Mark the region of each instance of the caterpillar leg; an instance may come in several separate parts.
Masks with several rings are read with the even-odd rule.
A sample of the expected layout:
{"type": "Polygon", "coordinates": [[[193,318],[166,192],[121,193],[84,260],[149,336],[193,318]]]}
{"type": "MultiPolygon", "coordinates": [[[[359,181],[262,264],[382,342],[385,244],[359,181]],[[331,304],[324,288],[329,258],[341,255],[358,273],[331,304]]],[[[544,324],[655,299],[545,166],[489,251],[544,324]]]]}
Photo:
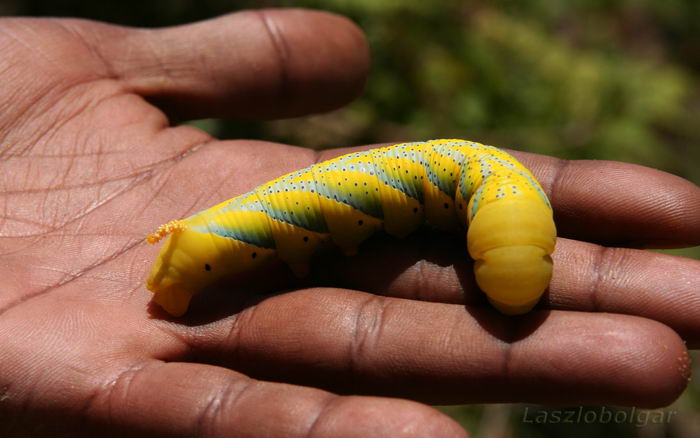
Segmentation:
{"type": "Polygon", "coordinates": [[[302,261],[296,260],[298,261],[288,262],[288,266],[289,266],[293,274],[298,278],[303,278],[307,276],[309,272],[309,261],[307,260],[302,261]]]}
{"type": "Polygon", "coordinates": [[[153,299],[159,305],[170,314],[177,317],[182,316],[186,311],[192,298],[192,294],[181,289],[166,289],[154,294],[153,299]]]}

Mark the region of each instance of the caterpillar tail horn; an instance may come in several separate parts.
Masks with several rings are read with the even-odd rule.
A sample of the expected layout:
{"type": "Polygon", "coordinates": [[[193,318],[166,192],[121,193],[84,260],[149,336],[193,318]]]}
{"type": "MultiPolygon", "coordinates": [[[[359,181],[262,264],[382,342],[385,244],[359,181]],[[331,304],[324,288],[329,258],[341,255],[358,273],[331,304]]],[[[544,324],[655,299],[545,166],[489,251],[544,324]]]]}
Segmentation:
{"type": "Polygon", "coordinates": [[[151,234],[146,237],[146,241],[151,244],[154,244],[158,242],[166,236],[177,231],[183,231],[186,227],[181,220],[174,220],[160,226],[155,232],[151,234]]]}
{"type": "MultiPolygon", "coordinates": [[[[175,283],[167,280],[173,275],[167,271],[169,267],[164,266],[163,257],[159,256],[152,267],[146,283],[148,289],[154,294],[153,301],[158,304],[170,314],[177,317],[183,315],[186,311],[192,298],[192,294],[175,283]]],[[[180,234],[188,228],[182,220],[175,220],[162,225],[153,233],[146,237],[146,241],[151,244],[155,244],[170,234],[176,235],[180,234]]],[[[172,242],[168,241],[165,247],[163,253],[172,256],[172,242]]]]}

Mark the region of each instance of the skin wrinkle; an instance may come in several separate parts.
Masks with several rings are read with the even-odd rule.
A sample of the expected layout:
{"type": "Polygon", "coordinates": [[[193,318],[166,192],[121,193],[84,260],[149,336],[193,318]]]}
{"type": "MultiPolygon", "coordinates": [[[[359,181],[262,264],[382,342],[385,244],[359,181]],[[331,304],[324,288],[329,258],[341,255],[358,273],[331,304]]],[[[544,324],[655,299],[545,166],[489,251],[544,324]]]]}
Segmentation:
{"type": "Polygon", "coordinates": [[[51,272],[58,273],[62,274],[64,278],[72,277],[76,277],[80,275],[80,273],[72,273],[69,271],[65,269],[54,268],[50,266],[42,266],[34,265],[33,268],[51,272]]]}
{"type": "Polygon", "coordinates": [[[80,416],[79,423],[82,423],[82,426],[87,427],[90,423],[90,411],[94,405],[94,404],[100,395],[100,387],[96,387],[91,390],[89,395],[86,398],[82,405],[78,410],[80,412],[80,416]]]}
{"type": "Polygon", "coordinates": [[[10,384],[3,384],[1,385],[0,386],[0,403],[2,403],[9,399],[11,397],[8,393],[10,392],[10,384]]]}
{"type": "Polygon", "coordinates": [[[356,313],[355,322],[351,331],[348,352],[347,368],[348,378],[354,383],[361,380],[362,367],[358,365],[362,362],[360,358],[372,356],[364,350],[371,351],[373,346],[377,346],[385,321],[384,316],[386,309],[390,304],[387,300],[375,295],[370,295],[356,307],[356,313]]]}
{"type": "MultiPolygon", "coordinates": [[[[131,178],[133,183],[127,185],[121,190],[114,192],[111,196],[94,203],[59,226],[49,229],[52,233],[60,230],[89,214],[145,182],[153,179],[158,173],[158,167],[162,167],[171,166],[185,158],[198,150],[207,146],[213,140],[209,139],[203,142],[197,142],[190,146],[187,146],[183,151],[178,154],[156,162],[149,168],[144,167],[144,171],[124,177],[117,178],[110,180],[105,180],[100,182],[74,186],[73,188],[86,188],[98,185],[125,180],[131,178]]],[[[48,189],[37,189],[38,190],[25,190],[5,193],[17,194],[36,193],[42,193],[48,189]]],[[[4,237],[30,237],[39,234],[30,234],[6,236],[4,237]]],[[[52,192],[63,191],[64,189],[49,189],[52,192]]]]}
{"type": "Polygon", "coordinates": [[[265,11],[256,11],[254,12],[262,23],[270,40],[271,45],[274,50],[275,57],[277,61],[278,67],[279,77],[277,89],[277,102],[287,102],[291,101],[290,97],[290,83],[288,67],[290,63],[290,53],[283,33],[281,33],[274,19],[271,19],[265,11]]]}
{"type": "MultiPolygon", "coordinates": [[[[53,53],[47,53],[41,45],[35,45],[24,42],[22,38],[15,37],[14,35],[9,35],[17,42],[26,48],[30,52],[33,54],[37,54],[43,59],[51,64],[55,71],[63,71],[63,64],[58,59],[54,59],[53,53]]],[[[23,33],[31,34],[34,36],[42,37],[41,33],[35,32],[35,28],[29,24],[31,24],[40,20],[40,19],[31,19],[22,20],[8,20],[14,25],[21,28],[23,33]]]]}
{"type": "MultiPolygon", "coordinates": [[[[41,143],[51,143],[51,139],[60,133],[62,128],[76,118],[82,115],[88,110],[94,110],[102,103],[119,94],[115,94],[101,98],[93,104],[86,102],[78,107],[76,111],[72,111],[71,115],[67,117],[58,117],[61,121],[58,125],[49,123],[45,132],[37,134],[39,138],[32,143],[36,146],[40,143],[39,139],[42,139],[41,143]]],[[[88,184],[81,184],[72,186],[52,187],[36,189],[12,190],[14,191],[5,190],[4,194],[22,194],[42,192],[49,190],[68,190],[76,188],[88,187],[93,185],[120,180],[131,176],[130,174],[123,178],[116,178],[112,180],[99,181],[88,184]]],[[[72,167],[73,160],[70,160],[67,170],[56,176],[63,175],[64,179],[69,173],[72,167]]],[[[77,84],[67,87],[67,91],[81,84],[77,84]]],[[[22,154],[26,153],[30,149],[26,149],[22,154]]],[[[21,155],[14,152],[12,155],[21,155]]]]}
{"type": "Polygon", "coordinates": [[[231,380],[227,381],[225,386],[215,393],[210,399],[205,407],[198,416],[196,424],[194,437],[205,437],[209,436],[217,430],[216,425],[216,421],[223,412],[222,408],[228,399],[235,400],[248,390],[253,383],[252,379],[246,379],[244,387],[240,390],[234,391],[234,386],[241,382],[231,380]]]}
{"type": "MultiPolygon", "coordinates": [[[[71,99],[70,93],[74,93],[82,97],[79,99],[80,105],[64,105],[60,108],[65,108],[70,114],[65,114],[60,110],[55,111],[55,122],[47,123],[47,130],[55,134],[63,133],[62,129],[79,117],[87,114],[89,110],[94,112],[103,104],[111,102],[111,99],[123,96],[125,93],[122,87],[114,87],[117,83],[112,81],[106,82],[101,79],[85,79],[87,80],[74,81],[61,90],[57,91],[58,97],[55,105],[44,111],[54,113],[54,109],[58,108],[64,99],[71,99]],[[105,95],[101,83],[108,85],[115,89],[110,93],[105,95]],[[99,95],[93,96],[82,91],[82,87],[88,90],[95,90],[99,89],[99,95]]],[[[49,137],[45,143],[51,144],[52,135],[49,137]]],[[[38,140],[35,144],[39,144],[38,140]]]]}
{"type": "Polygon", "coordinates": [[[75,274],[61,280],[52,285],[51,285],[33,293],[26,294],[0,308],[0,317],[6,312],[16,307],[37,297],[39,297],[51,291],[67,284],[96,268],[114,260],[125,253],[142,244],[144,240],[140,238],[127,245],[122,249],[116,251],[104,259],[98,260],[90,265],[81,269],[75,274]]]}
{"type": "MultiPolygon", "coordinates": [[[[106,184],[128,180],[132,180],[132,183],[117,191],[113,194],[104,198],[89,206],[83,211],[78,213],[74,216],[61,224],[52,226],[47,232],[55,232],[78,220],[91,213],[99,207],[110,201],[115,197],[119,196],[131,190],[140,183],[143,179],[147,179],[149,175],[145,172],[141,174],[131,175],[124,177],[73,186],[65,188],[56,188],[29,190],[11,191],[5,192],[5,194],[20,195],[45,193],[45,194],[69,191],[75,189],[82,189],[95,187],[99,188],[106,184]]],[[[30,237],[41,233],[28,233],[26,234],[14,234],[6,237],[30,237]]],[[[9,218],[19,221],[20,219],[9,218]]],[[[42,225],[48,228],[49,225],[42,225]]]]}
{"type": "MultiPolygon", "coordinates": [[[[73,111],[64,121],[51,125],[50,133],[42,138],[44,144],[49,144],[56,143],[51,140],[55,137],[60,138],[60,134],[63,134],[62,128],[67,127],[70,122],[86,113],[88,110],[93,111],[97,111],[102,104],[110,102],[112,98],[121,96],[122,94],[116,90],[113,94],[99,98],[95,101],[85,102],[79,107],[77,111],[73,111]]],[[[101,168],[101,162],[105,158],[102,153],[104,142],[98,140],[94,142],[97,146],[97,150],[94,155],[96,162],[94,168],[96,178],[101,168]]],[[[68,167],[62,173],[65,179],[69,176],[77,156],[68,157],[68,167]]],[[[87,146],[92,138],[88,137],[81,141],[75,141],[76,149],[80,145],[87,146]]],[[[64,188],[69,187],[64,184],[64,188]]],[[[40,143],[37,141],[36,146],[40,143]]]]}
{"type": "Polygon", "coordinates": [[[7,426],[10,431],[14,428],[18,427],[21,423],[19,418],[14,415],[4,415],[3,409],[3,405],[7,405],[17,398],[9,395],[12,385],[8,383],[3,383],[5,384],[0,385],[0,415],[3,420],[7,422],[3,425],[7,426]],[[13,421],[12,425],[9,425],[9,421],[13,421]]]}
{"type": "Polygon", "coordinates": [[[431,282],[427,279],[432,276],[430,273],[432,265],[426,259],[420,259],[417,264],[418,269],[413,282],[409,283],[411,284],[410,291],[411,289],[410,297],[414,299],[421,299],[423,294],[422,293],[423,290],[431,290],[430,286],[431,282]]]}
{"type": "MultiPolygon", "coordinates": [[[[133,286],[127,289],[127,293],[126,297],[129,299],[133,299],[137,292],[141,290],[140,284],[139,286],[133,286]]],[[[108,278],[106,278],[99,276],[94,276],[90,275],[86,277],[88,278],[92,278],[97,279],[101,281],[108,281],[118,283],[123,283],[122,281],[108,278]]]]}
{"type": "Polygon", "coordinates": [[[458,268],[453,264],[447,266],[443,266],[421,258],[416,264],[418,271],[410,283],[412,292],[409,296],[413,299],[425,301],[434,301],[441,302],[442,298],[436,300],[435,296],[442,296],[435,289],[435,285],[441,285],[441,288],[448,286],[462,296],[463,301],[467,299],[467,295],[472,297],[469,302],[471,303],[479,299],[472,294],[465,294],[465,290],[459,282],[455,284],[452,280],[454,278],[452,274],[457,272],[458,268]]]}
{"type": "Polygon", "coordinates": [[[544,185],[543,188],[547,194],[553,207],[555,215],[557,211],[556,205],[560,203],[558,197],[558,195],[564,191],[560,188],[563,183],[563,176],[570,166],[572,162],[570,160],[558,159],[552,164],[556,165],[551,181],[543,182],[540,178],[540,183],[544,185]]]}
{"type": "Polygon", "coordinates": [[[98,49],[91,41],[100,39],[100,35],[93,31],[91,36],[86,36],[85,32],[95,30],[94,26],[81,26],[88,22],[78,19],[72,19],[68,20],[57,20],[56,24],[77,39],[82,45],[94,58],[99,60],[105,71],[99,74],[105,79],[118,79],[118,77],[111,67],[111,63],[106,59],[101,50],[98,49]]]}
{"type": "MultiPolygon", "coordinates": [[[[14,121],[18,124],[27,125],[21,123],[25,115],[34,109],[38,109],[41,114],[45,114],[49,111],[44,108],[38,108],[40,103],[46,99],[53,98],[52,93],[56,92],[61,96],[62,89],[55,90],[63,83],[48,83],[43,91],[35,94],[29,98],[33,100],[31,101],[20,110],[15,107],[12,112],[14,121]]],[[[4,33],[14,41],[20,44],[26,49],[34,55],[41,55],[43,59],[55,67],[59,71],[63,70],[61,65],[46,54],[41,46],[38,47],[27,43],[9,31],[7,26],[3,26],[0,32],[4,33]]],[[[36,35],[33,31],[32,27],[15,20],[11,20],[13,24],[23,28],[25,32],[31,32],[36,35]]],[[[8,133],[12,131],[12,121],[10,121],[10,125],[6,126],[2,126],[8,133]]],[[[0,159],[4,152],[13,148],[7,146],[5,150],[0,152],[0,159]]],[[[27,140],[27,136],[23,136],[29,145],[33,143],[27,140]]],[[[71,83],[64,85],[69,88],[72,87],[71,83]]],[[[2,142],[6,143],[6,137],[2,137],[2,142]]],[[[23,88],[16,87],[17,93],[23,88]]],[[[82,82],[90,82],[90,80],[86,80],[82,82]]],[[[55,100],[60,102],[60,99],[55,100]]],[[[41,117],[36,118],[41,120],[41,117]]],[[[26,20],[31,22],[32,20],[26,20]]]]}
{"type": "MultiPolygon", "coordinates": [[[[5,238],[3,230],[8,226],[9,218],[9,214],[8,210],[9,204],[4,197],[0,201],[0,205],[2,209],[2,213],[0,215],[0,239],[5,238]]],[[[2,255],[1,251],[0,255],[2,255]]]]}
{"type": "MultiPolygon", "coordinates": [[[[99,395],[94,399],[94,403],[102,403],[106,409],[106,420],[108,424],[114,423],[113,406],[119,404],[118,400],[115,404],[114,399],[117,395],[117,391],[122,391],[122,387],[124,387],[123,391],[128,394],[130,385],[141,373],[150,368],[161,368],[166,365],[161,362],[146,361],[141,363],[134,364],[118,373],[114,378],[105,382],[105,384],[97,388],[99,395]]],[[[121,398],[128,399],[128,395],[121,398]]],[[[102,409],[96,408],[99,412],[102,409]]]]}
{"type": "MultiPolygon", "coordinates": [[[[72,170],[76,162],[76,159],[69,159],[67,164],[62,172],[56,172],[54,176],[53,180],[57,181],[56,187],[63,187],[67,186],[68,180],[72,170]]],[[[51,190],[50,186],[51,187],[55,185],[48,183],[46,190],[44,190],[45,195],[44,202],[48,201],[48,194],[51,190]]],[[[59,223],[59,211],[54,211],[53,223],[59,223]]],[[[64,192],[67,196],[71,197],[69,192],[64,192]]],[[[44,209],[44,211],[51,211],[48,209],[44,209]]],[[[101,186],[101,184],[97,184],[97,187],[101,186]]]]}
{"type": "MultiPolygon", "coordinates": [[[[13,112],[17,102],[22,99],[16,97],[21,95],[21,93],[26,91],[18,87],[2,91],[9,93],[0,103],[0,113],[5,114],[9,114],[13,112]]],[[[22,65],[21,61],[12,62],[8,61],[7,57],[3,57],[0,66],[0,74],[3,78],[14,74],[19,75],[22,65]]],[[[0,133],[1,137],[0,138],[4,138],[5,133],[0,133]]],[[[5,54],[4,48],[0,48],[5,54]]],[[[8,82],[11,80],[8,77],[8,82]]],[[[1,123],[0,126],[4,126],[1,123]]]]}
{"type": "MultiPolygon", "coordinates": [[[[189,214],[195,213],[201,209],[201,205],[209,205],[213,203],[217,203],[222,201],[222,199],[217,198],[215,193],[220,187],[225,187],[236,174],[238,171],[234,168],[229,168],[228,171],[227,176],[220,178],[217,182],[216,188],[207,190],[203,195],[208,195],[210,198],[205,198],[201,197],[195,198],[189,207],[184,209],[183,217],[189,214]]],[[[319,152],[315,150],[298,147],[298,149],[309,155],[309,162],[312,163],[320,157],[319,152]]],[[[295,167],[289,167],[285,172],[279,172],[278,176],[291,172],[299,166],[295,167]]],[[[307,166],[307,161],[302,161],[301,167],[307,166]]],[[[258,184],[251,186],[251,190],[255,188],[258,184]]],[[[259,183],[262,184],[264,180],[259,183]]],[[[231,196],[228,194],[224,196],[231,196]]],[[[178,202],[182,202],[179,199],[178,202]]]]}
{"type": "MultiPolygon", "coordinates": [[[[0,309],[0,315],[15,305],[28,300],[36,296],[42,295],[52,289],[57,288],[65,284],[69,283],[76,278],[81,276],[85,272],[111,260],[122,254],[121,249],[113,254],[114,257],[110,257],[105,260],[96,262],[93,266],[88,267],[86,271],[80,270],[73,274],[67,271],[60,270],[56,270],[56,272],[61,272],[65,274],[63,280],[60,280],[56,283],[46,288],[32,294],[28,294],[0,309]]],[[[136,245],[132,244],[125,251],[136,245]]]]}
{"type": "Polygon", "coordinates": [[[35,153],[30,156],[23,154],[6,154],[3,156],[8,162],[9,159],[18,160],[55,159],[66,159],[87,158],[96,157],[99,155],[105,156],[100,158],[112,156],[117,156],[128,153],[130,152],[126,149],[122,150],[116,149],[114,150],[106,150],[92,151],[77,153],[46,154],[41,154],[35,153]]]}
{"type": "Polygon", "coordinates": [[[171,338],[180,342],[183,349],[179,350],[173,347],[169,351],[162,354],[153,354],[153,358],[164,363],[179,362],[187,361],[187,358],[193,357],[197,348],[194,341],[192,340],[193,336],[188,336],[190,333],[178,333],[177,330],[173,329],[173,324],[167,322],[167,325],[161,324],[154,324],[153,327],[171,338]]]}
{"type": "MultiPolygon", "coordinates": [[[[158,70],[158,74],[150,74],[148,77],[148,82],[156,80],[159,82],[158,86],[152,86],[154,85],[139,87],[144,89],[140,92],[145,95],[156,94],[152,91],[151,93],[146,93],[146,90],[169,89],[173,87],[173,85],[177,83],[176,76],[170,68],[168,63],[164,61],[163,57],[161,55],[161,51],[156,48],[156,42],[161,43],[161,41],[154,38],[141,38],[138,40],[139,44],[144,44],[145,48],[149,49],[148,59],[152,61],[150,67],[157,66],[158,70]]],[[[124,72],[119,77],[122,79],[128,79],[124,72]]],[[[157,35],[162,36],[164,35],[149,31],[145,31],[157,35]]]]}
{"type": "MultiPolygon", "coordinates": [[[[599,307],[604,307],[600,305],[605,302],[602,300],[607,296],[612,296],[611,291],[625,289],[626,283],[629,283],[630,278],[624,275],[625,270],[624,267],[629,265],[632,270],[636,268],[631,259],[634,253],[631,253],[620,248],[610,247],[605,247],[608,253],[608,257],[604,261],[608,266],[606,274],[607,284],[608,288],[601,295],[599,287],[597,298],[599,307]]],[[[644,313],[644,308],[639,308],[642,313],[644,313]]]]}
{"type": "Polygon", "coordinates": [[[589,287],[589,302],[591,307],[590,310],[594,312],[599,312],[605,309],[601,308],[599,294],[600,291],[604,285],[605,281],[609,281],[609,277],[603,272],[613,255],[614,248],[599,246],[601,247],[597,247],[595,262],[593,264],[595,277],[592,281],[589,287]]]}
{"type": "MultiPolygon", "coordinates": [[[[39,244],[43,239],[47,237],[46,234],[38,234],[40,235],[18,237],[22,239],[28,238],[32,240],[24,245],[25,246],[20,246],[11,251],[4,252],[0,252],[0,261],[4,257],[19,254],[35,245],[39,244]]],[[[4,239],[18,239],[14,237],[11,238],[0,235],[0,242],[4,239]]],[[[1,266],[9,267],[11,265],[0,265],[1,266]]],[[[2,248],[1,244],[0,248],[2,248]]]]}
{"type": "Polygon", "coordinates": [[[154,173],[152,177],[148,181],[156,182],[160,179],[166,179],[164,181],[154,187],[146,205],[148,205],[160,198],[168,194],[167,185],[167,179],[172,175],[173,165],[159,173],[154,173]],[[163,175],[163,174],[167,172],[167,175],[163,175]]]}
{"type": "MultiPolygon", "coordinates": [[[[0,230],[1,230],[6,226],[5,222],[9,222],[10,221],[33,226],[37,228],[45,228],[45,230],[41,232],[21,235],[6,235],[0,231],[0,239],[1,238],[21,238],[42,236],[51,231],[56,231],[56,229],[52,228],[48,225],[35,221],[27,219],[21,218],[15,218],[7,214],[7,208],[8,203],[4,203],[3,213],[0,217],[0,230]]],[[[12,253],[0,253],[0,255],[10,254],[12,253]]]]}
{"type": "Polygon", "coordinates": [[[240,346],[245,344],[241,340],[243,336],[243,331],[246,326],[254,327],[256,325],[253,322],[257,313],[257,306],[255,305],[246,308],[242,311],[234,315],[229,331],[223,338],[221,342],[222,345],[226,345],[227,351],[234,362],[238,361],[240,354],[240,346]]]}
{"type": "MultiPolygon", "coordinates": [[[[57,134],[64,132],[60,129],[68,125],[72,121],[82,115],[88,110],[95,110],[102,102],[108,102],[111,98],[125,95],[119,86],[112,94],[95,97],[96,101],[84,101],[85,94],[79,90],[75,93],[82,97],[78,101],[82,104],[70,106],[71,114],[67,116],[57,109],[66,99],[70,99],[70,92],[84,86],[88,89],[93,88],[101,79],[89,78],[69,81],[65,84],[61,83],[53,84],[43,93],[38,93],[36,98],[30,105],[26,105],[24,109],[18,112],[13,109],[14,119],[19,125],[28,126],[24,121],[34,119],[41,120],[43,115],[50,114],[55,114],[50,121],[39,124],[38,129],[29,136],[24,136],[22,140],[27,144],[26,148],[11,154],[16,155],[25,154],[42,143],[50,143],[52,137],[49,133],[57,134]],[[42,116],[36,117],[37,112],[42,116]]],[[[4,156],[5,151],[0,151],[0,159],[4,156]]],[[[114,86],[117,83],[109,83],[114,86]]],[[[12,151],[11,147],[6,149],[12,151]]]]}
{"type": "Polygon", "coordinates": [[[514,340],[517,335],[516,324],[511,320],[502,325],[501,329],[497,338],[499,341],[499,345],[501,348],[501,370],[499,378],[504,384],[506,386],[511,385],[513,380],[512,376],[513,362],[513,350],[519,341],[520,340],[514,340]]]}
{"type": "MultiPolygon", "coordinates": [[[[330,411],[332,413],[338,403],[342,403],[343,399],[337,396],[330,394],[328,394],[324,401],[323,405],[321,406],[315,419],[312,421],[307,430],[306,437],[309,438],[314,438],[318,432],[319,423],[323,420],[328,416],[330,411]]],[[[327,435],[318,435],[324,437],[327,435]]]]}
{"type": "MultiPolygon", "coordinates": [[[[238,390],[234,390],[234,382],[229,382],[231,383],[230,387],[231,391],[226,399],[222,399],[221,404],[226,406],[229,413],[234,413],[240,410],[236,407],[244,401],[248,393],[249,393],[254,389],[259,388],[258,381],[250,378],[246,378],[243,380],[236,381],[235,383],[243,382],[243,387],[238,390]]],[[[211,417],[210,424],[213,424],[215,418],[211,417]]],[[[200,418],[204,415],[205,411],[203,411],[199,414],[200,418]]],[[[244,407],[241,411],[245,412],[244,407]]]]}
{"type": "Polygon", "coordinates": [[[47,97],[48,91],[51,87],[47,85],[46,89],[34,95],[27,97],[15,97],[15,95],[19,95],[22,88],[18,86],[13,92],[12,99],[17,101],[24,100],[30,100],[27,104],[22,107],[13,106],[11,113],[14,117],[5,119],[7,123],[0,125],[0,142],[4,145],[0,150],[0,159],[4,158],[4,154],[9,152],[15,155],[20,154],[25,154],[31,150],[31,143],[32,133],[24,133],[22,136],[22,142],[19,141],[15,142],[8,140],[10,134],[17,130],[17,126],[21,126],[26,130],[30,125],[22,122],[28,119],[27,114],[29,113],[33,114],[34,107],[43,99],[47,97]],[[28,146],[21,147],[22,143],[26,143],[28,146]]]}
{"type": "Polygon", "coordinates": [[[135,29],[134,33],[127,33],[115,47],[119,48],[117,60],[124,64],[120,68],[116,68],[113,63],[107,60],[115,77],[134,93],[146,97],[157,94],[161,91],[168,89],[177,84],[174,74],[168,67],[169,64],[165,62],[157,45],[168,44],[164,37],[168,35],[157,29],[135,29]],[[140,55],[136,61],[148,63],[141,66],[142,71],[135,71],[124,66],[133,65],[137,64],[132,57],[134,53],[140,55]]]}
{"type": "MultiPolygon", "coordinates": [[[[151,202],[167,197],[167,199],[178,203],[179,199],[173,199],[168,192],[168,184],[171,178],[177,178],[173,176],[174,170],[174,164],[166,169],[164,169],[162,173],[168,173],[164,175],[160,174],[154,175],[153,180],[158,179],[154,177],[161,176],[163,180],[154,190],[153,194],[150,198],[151,202]]],[[[184,216],[196,209],[195,208],[201,201],[201,197],[194,197],[187,206],[183,206],[181,215],[184,216]]],[[[154,222],[162,222],[165,220],[155,217],[154,222]]]]}
{"type": "MultiPolygon", "coordinates": [[[[446,351],[452,345],[458,345],[458,343],[452,341],[452,339],[460,339],[463,333],[463,328],[464,326],[461,321],[457,314],[453,314],[452,321],[450,324],[446,325],[446,329],[444,333],[441,337],[442,340],[441,345],[446,351]]],[[[455,351],[451,349],[450,354],[455,353],[455,351]]],[[[454,364],[458,365],[458,361],[455,361],[454,364]]],[[[452,356],[450,359],[454,358],[452,356]]]]}
{"type": "Polygon", "coordinates": [[[184,211],[195,213],[198,205],[211,205],[215,203],[221,202],[221,199],[209,199],[216,196],[215,194],[221,189],[227,186],[230,186],[232,181],[235,181],[237,170],[233,165],[229,170],[228,175],[221,178],[216,182],[216,185],[208,185],[207,190],[203,192],[201,196],[195,197],[189,208],[184,211]],[[209,198],[204,198],[205,194],[209,196],[209,198]]]}

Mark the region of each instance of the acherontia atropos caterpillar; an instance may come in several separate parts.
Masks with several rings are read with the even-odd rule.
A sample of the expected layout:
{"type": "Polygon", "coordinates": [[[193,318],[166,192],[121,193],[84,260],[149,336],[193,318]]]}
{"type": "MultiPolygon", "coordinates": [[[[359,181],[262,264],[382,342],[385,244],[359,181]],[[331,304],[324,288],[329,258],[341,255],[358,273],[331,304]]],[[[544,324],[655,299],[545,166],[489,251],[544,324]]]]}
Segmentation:
{"type": "Polygon", "coordinates": [[[530,311],[549,284],[552,271],[551,254],[554,250],[556,235],[551,206],[543,190],[530,172],[510,155],[497,148],[463,140],[445,139],[401,144],[344,155],[277,178],[243,195],[233,198],[187,218],[166,223],[146,239],[153,244],[168,236],[148,276],[147,286],[155,295],[153,299],[172,315],[179,316],[186,311],[192,296],[223,277],[249,270],[275,256],[285,262],[297,276],[307,275],[309,258],[321,244],[331,241],[347,255],[356,254],[361,243],[380,229],[393,236],[403,237],[415,230],[425,221],[443,230],[466,233],[469,253],[475,261],[474,270],[477,283],[497,309],[506,314],[520,314],[530,311]]]}

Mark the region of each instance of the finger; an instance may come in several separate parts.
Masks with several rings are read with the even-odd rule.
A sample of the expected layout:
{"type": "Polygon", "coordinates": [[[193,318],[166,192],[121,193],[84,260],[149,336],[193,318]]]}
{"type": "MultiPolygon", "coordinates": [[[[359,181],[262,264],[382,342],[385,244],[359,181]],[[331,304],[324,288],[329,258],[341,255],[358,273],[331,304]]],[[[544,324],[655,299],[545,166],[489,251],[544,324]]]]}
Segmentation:
{"type": "Polygon", "coordinates": [[[627,163],[609,161],[563,160],[539,155],[513,152],[533,172],[549,196],[555,211],[555,221],[559,235],[575,239],[629,246],[654,247],[680,247],[700,245],[700,187],[677,176],[654,169],[627,163]]]}
{"type": "Polygon", "coordinates": [[[170,113],[177,114],[182,120],[210,117],[230,117],[250,119],[288,117],[329,110],[347,103],[361,93],[369,68],[369,55],[367,43],[358,27],[347,19],[330,13],[297,9],[243,11],[204,22],[156,30],[132,29],[103,26],[99,34],[103,37],[96,42],[92,31],[86,39],[108,65],[110,71],[128,88],[155,101],[170,113]]]}
{"type": "Polygon", "coordinates": [[[338,289],[312,289],[273,297],[243,311],[236,316],[209,326],[207,337],[193,332],[180,336],[188,341],[194,354],[186,360],[201,360],[233,367],[262,378],[311,384],[339,391],[409,397],[432,403],[508,402],[521,401],[552,403],[614,404],[653,407],[666,405],[678,397],[687,384],[689,361],[684,344],[675,332],[656,321],[624,315],[552,311],[542,311],[516,318],[502,316],[489,309],[481,310],[456,305],[389,298],[338,289]]]}
{"type": "Polygon", "coordinates": [[[289,385],[257,381],[226,369],[204,365],[180,363],[157,363],[123,373],[104,391],[93,398],[89,415],[97,429],[115,436],[221,437],[230,436],[305,437],[337,436],[341,437],[428,436],[461,437],[467,435],[453,420],[429,407],[405,400],[393,400],[374,397],[340,397],[320,390],[289,385]]]}
{"type": "Polygon", "coordinates": [[[559,238],[555,255],[555,270],[544,305],[551,308],[622,313],[637,315],[659,321],[671,327],[685,339],[689,348],[698,348],[700,341],[700,261],[664,254],[632,249],[612,248],[559,238]]]}
{"type": "MultiPolygon", "coordinates": [[[[548,290],[538,308],[619,313],[641,316],[659,321],[675,330],[694,349],[700,344],[700,261],[676,256],[641,250],[606,247],[559,237],[554,255],[554,274],[548,290]]],[[[465,251],[462,242],[449,235],[423,233],[398,241],[386,238],[368,242],[359,256],[351,258],[329,257],[318,258],[312,282],[361,290],[381,295],[440,302],[488,306],[473,277],[472,263],[465,251]]]]}

